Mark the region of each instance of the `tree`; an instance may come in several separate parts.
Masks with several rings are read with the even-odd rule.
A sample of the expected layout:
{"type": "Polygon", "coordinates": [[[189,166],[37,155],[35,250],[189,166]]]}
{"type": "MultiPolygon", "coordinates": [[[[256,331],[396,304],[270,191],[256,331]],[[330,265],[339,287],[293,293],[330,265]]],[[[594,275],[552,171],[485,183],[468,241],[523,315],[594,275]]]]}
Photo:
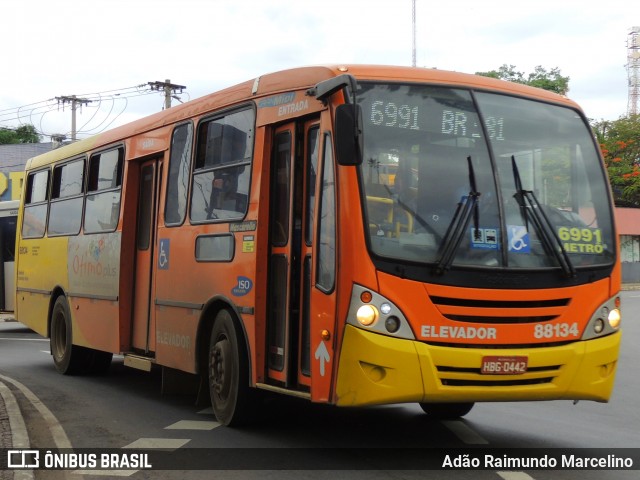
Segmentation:
{"type": "Polygon", "coordinates": [[[5,128],[0,128],[0,144],[11,144],[34,143],[40,143],[40,136],[33,125],[29,124],[25,124],[14,130],[5,128]]]}
{"type": "Polygon", "coordinates": [[[616,206],[625,207],[640,207],[640,115],[621,116],[618,120],[592,122],[592,127],[600,146],[608,172],[616,206]]]}
{"type": "Polygon", "coordinates": [[[536,66],[534,71],[525,76],[523,72],[516,71],[515,66],[503,64],[498,70],[493,70],[486,72],[476,72],[477,75],[485,76],[527,85],[551,91],[565,96],[569,89],[569,83],[570,77],[561,76],[560,69],[556,67],[548,71],[541,66],[536,66]]]}

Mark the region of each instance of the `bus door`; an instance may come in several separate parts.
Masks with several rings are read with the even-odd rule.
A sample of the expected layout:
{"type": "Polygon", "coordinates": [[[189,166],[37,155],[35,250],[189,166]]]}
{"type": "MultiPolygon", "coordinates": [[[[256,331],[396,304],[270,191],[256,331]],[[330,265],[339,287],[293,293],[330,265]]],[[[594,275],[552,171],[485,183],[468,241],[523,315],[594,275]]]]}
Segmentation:
{"type": "Polygon", "coordinates": [[[329,386],[333,351],[329,345],[314,345],[312,338],[318,338],[316,320],[322,316],[334,319],[335,299],[316,301],[315,286],[313,279],[313,253],[317,222],[316,205],[320,143],[320,126],[317,118],[309,121],[282,125],[274,131],[271,165],[269,280],[267,331],[268,363],[268,377],[279,385],[291,389],[309,391],[312,385],[312,374],[314,362],[322,365],[320,371],[329,386]],[[327,315],[318,315],[318,304],[331,310],[327,315]]]}
{"type": "Polygon", "coordinates": [[[134,301],[132,343],[134,350],[147,353],[155,351],[155,338],[152,334],[155,330],[155,311],[153,307],[154,261],[154,248],[156,239],[157,223],[157,213],[162,160],[154,159],[146,161],[140,165],[136,243],[134,287],[134,301]]]}

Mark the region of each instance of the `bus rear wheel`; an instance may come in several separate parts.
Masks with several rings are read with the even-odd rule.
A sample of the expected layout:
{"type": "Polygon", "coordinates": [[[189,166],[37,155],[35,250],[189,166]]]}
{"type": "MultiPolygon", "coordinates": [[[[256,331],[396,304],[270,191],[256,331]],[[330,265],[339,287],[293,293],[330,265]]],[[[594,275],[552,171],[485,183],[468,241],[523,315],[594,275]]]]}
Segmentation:
{"type": "Polygon", "coordinates": [[[209,389],[213,411],[220,423],[229,426],[236,426],[246,423],[250,418],[250,396],[248,359],[241,336],[238,332],[231,314],[228,310],[221,310],[216,316],[210,337],[208,369],[209,389]]]}
{"type": "Polygon", "coordinates": [[[470,412],[474,405],[473,401],[468,403],[419,403],[419,404],[423,411],[434,418],[443,419],[453,419],[461,417],[470,412]]]}
{"type": "Polygon", "coordinates": [[[72,344],[72,328],[70,312],[66,298],[62,295],[57,298],[52,311],[50,334],[50,347],[54,362],[57,371],[63,374],[71,374],[80,373],[86,365],[88,360],[87,349],[72,344]]]}

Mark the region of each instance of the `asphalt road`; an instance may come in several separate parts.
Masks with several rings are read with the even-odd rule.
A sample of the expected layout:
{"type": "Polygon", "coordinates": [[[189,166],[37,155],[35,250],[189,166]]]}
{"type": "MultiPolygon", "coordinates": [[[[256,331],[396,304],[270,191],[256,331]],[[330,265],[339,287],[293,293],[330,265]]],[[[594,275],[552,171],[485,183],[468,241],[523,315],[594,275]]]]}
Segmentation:
{"type": "Polygon", "coordinates": [[[463,420],[445,422],[430,420],[416,404],[356,409],[339,409],[290,398],[274,397],[266,400],[255,424],[240,430],[219,426],[210,410],[196,407],[191,396],[162,395],[160,371],[148,373],[125,368],[117,357],[108,376],[62,376],[57,374],[48,351],[48,342],[18,323],[0,323],[0,379],[13,393],[24,417],[32,447],[45,448],[72,447],[106,452],[131,451],[147,448],[162,449],[168,459],[173,451],[189,452],[178,471],[152,471],[133,468],[127,471],[35,471],[35,478],[93,478],[96,473],[108,474],[113,477],[185,479],[198,478],[292,478],[407,479],[554,480],[558,479],[609,480],[640,478],[640,471],[590,470],[586,471],[491,468],[484,470],[416,470],[425,466],[424,452],[499,454],[506,448],[525,448],[539,456],[562,449],[607,448],[620,455],[628,448],[640,449],[640,383],[636,370],[640,362],[640,291],[623,292],[623,341],[614,395],[608,404],[589,402],[530,402],[477,405],[463,420]],[[212,472],[198,470],[202,456],[215,457],[215,464],[235,469],[212,472]]]}

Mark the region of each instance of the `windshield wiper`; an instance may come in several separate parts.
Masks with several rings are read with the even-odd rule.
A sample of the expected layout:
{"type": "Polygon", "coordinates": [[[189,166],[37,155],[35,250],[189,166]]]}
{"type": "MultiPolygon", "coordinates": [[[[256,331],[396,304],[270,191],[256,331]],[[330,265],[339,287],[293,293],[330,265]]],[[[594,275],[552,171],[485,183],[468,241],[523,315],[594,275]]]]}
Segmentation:
{"type": "Polygon", "coordinates": [[[467,157],[468,164],[469,180],[471,189],[468,195],[458,203],[455,213],[441,242],[443,249],[435,270],[437,274],[442,274],[450,268],[473,213],[474,219],[474,236],[479,234],[478,227],[479,223],[478,202],[481,193],[477,191],[476,180],[472,162],[471,155],[467,157]]]}
{"type": "MultiPolygon", "coordinates": [[[[514,154],[511,158],[516,191],[514,197],[518,203],[523,214],[525,222],[530,218],[535,227],[546,250],[554,255],[563,271],[566,277],[575,277],[576,271],[566,250],[539,202],[536,197],[533,191],[523,189],[519,171],[514,154]]],[[[528,231],[528,222],[524,226],[528,231]]]]}

